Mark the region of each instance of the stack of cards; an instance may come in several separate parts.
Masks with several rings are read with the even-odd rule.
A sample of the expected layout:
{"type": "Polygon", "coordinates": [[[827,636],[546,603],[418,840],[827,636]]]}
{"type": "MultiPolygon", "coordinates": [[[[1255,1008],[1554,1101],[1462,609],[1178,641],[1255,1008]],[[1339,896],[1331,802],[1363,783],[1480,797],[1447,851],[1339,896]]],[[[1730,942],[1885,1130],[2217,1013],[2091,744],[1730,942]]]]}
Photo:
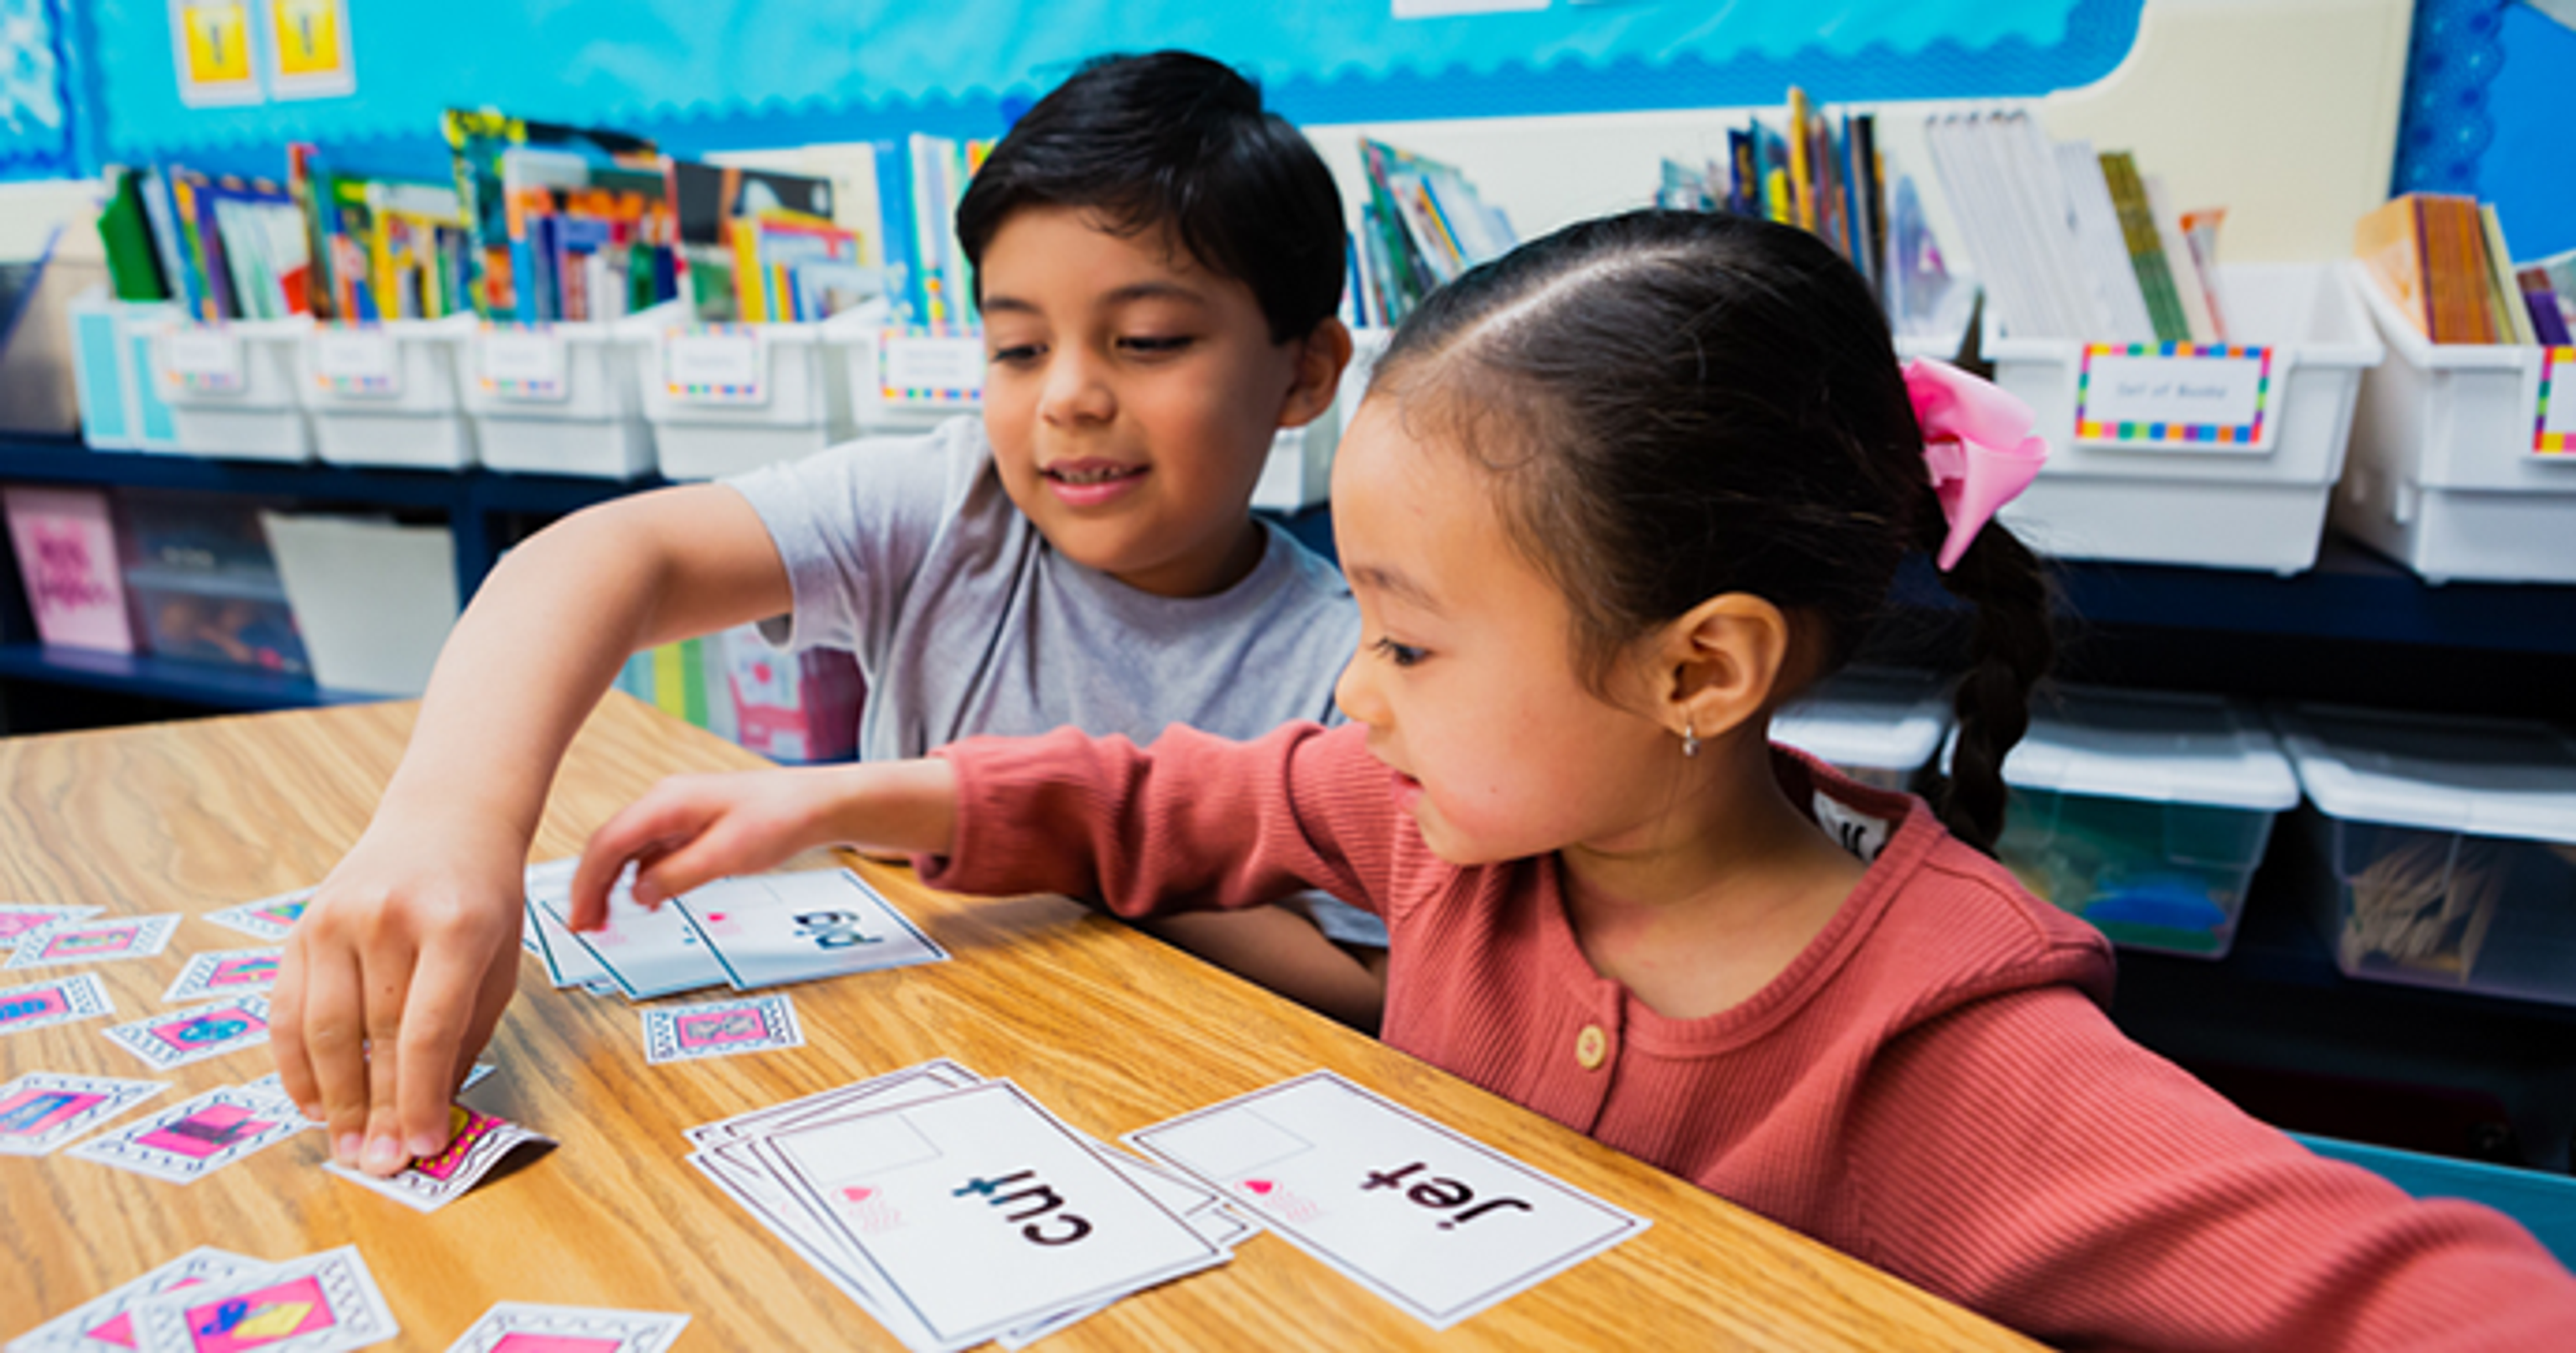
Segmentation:
{"type": "Polygon", "coordinates": [[[1253,1230],[1216,1192],[1070,1129],[1008,1081],[985,1081],[953,1062],[940,1060],[690,1130],[691,1162],[911,1349],[952,1351],[994,1338],[1013,1348],[1073,1323],[1136,1291],[1224,1262],[1253,1230]]]}
{"type": "Polygon", "coordinates": [[[344,1247],[276,1265],[210,1248],[193,1251],[25,1333],[7,1345],[7,1353],[38,1353],[111,1348],[211,1352],[259,1347],[291,1347],[299,1353],[342,1353],[393,1338],[400,1330],[356,1248],[344,1247]]]}
{"type": "Polygon", "coordinates": [[[529,867],[527,874],[529,926],[554,983],[643,1000],[724,985],[743,991],[941,960],[949,956],[862,879],[849,870],[764,874],[718,880],[649,910],[633,902],[627,879],[614,887],[606,929],[577,935],[568,928],[570,880],[576,861],[565,859],[529,867]]]}

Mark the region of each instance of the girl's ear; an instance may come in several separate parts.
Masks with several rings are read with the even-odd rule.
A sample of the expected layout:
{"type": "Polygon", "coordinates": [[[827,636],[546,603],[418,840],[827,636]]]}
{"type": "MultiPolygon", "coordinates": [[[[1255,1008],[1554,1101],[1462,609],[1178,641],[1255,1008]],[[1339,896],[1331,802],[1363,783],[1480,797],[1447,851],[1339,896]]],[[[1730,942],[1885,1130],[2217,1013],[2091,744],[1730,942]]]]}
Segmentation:
{"type": "Polygon", "coordinates": [[[1281,428],[1303,427],[1328,410],[1338,395],[1341,375],[1354,353],[1350,331],[1338,317],[1327,317],[1300,339],[1292,340],[1294,363],[1292,384],[1285,394],[1277,422],[1281,428]]]}
{"type": "Polygon", "coordinates": [[[1705,742],[1727,734],[1762,715],[1780,686],[1791,660],[1792,632],[1787,616],[1771,601],[1746,593],[1728,593],[1709,599],[1670,624],[1657,642],[1658,705],[1653,715],[1678,738],[1687,734],[1705,742]]]}

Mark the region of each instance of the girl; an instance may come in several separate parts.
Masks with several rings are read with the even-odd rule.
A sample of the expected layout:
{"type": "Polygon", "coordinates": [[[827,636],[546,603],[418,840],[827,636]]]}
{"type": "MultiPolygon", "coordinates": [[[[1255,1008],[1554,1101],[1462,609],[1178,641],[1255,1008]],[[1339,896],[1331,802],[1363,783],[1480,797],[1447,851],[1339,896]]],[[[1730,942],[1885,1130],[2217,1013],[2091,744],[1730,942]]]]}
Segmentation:
{"type": "Polygon", "coordinates": [[[2004,811],[1999,768],[2049,656],[2044,583],[2032,555],[1984,517],[2037,469],[2028,412],[1993,388],[1933,364],[1903,372],[1858,275],[1807,234],[1728,216],[1644,213],[1577,225],[1469,274],[1427,301],[1391,345],[1334,468],[1335,531],[1365,630],[1336,694],[1351,726],[1293,726],[1244,745],[1175,729],[1146,750],[1071,734],[960,743],[925,761],[670,781],[601,829],[576,880],[576,925],[600,921],[608,884],[631,859],[646,902],[831,841],[914,851],[930,884],[992,895],[1054,890],[1100,898],[1121,914],[1250,902],[1306,885],[1369,904],[1392,931],[1387,1042],[2052,1344],[2203,1347],[2537,1347],[2576,1330],[2576,1281],[2501,1215],[2460,1203],[2416,1203],[2361,1169],[2321,1161],[2119,1035],[2104,1014],[2113,960],[2099,934],[2029,894],[1986,855],[2004,811]],[[1930,550],[1979,617],[1974,666],[1960,685],[1954,776],[1939,805],[1865,788],[1765,739],[1771,713],[1854,651],[1908,549],[1930,550]]]}

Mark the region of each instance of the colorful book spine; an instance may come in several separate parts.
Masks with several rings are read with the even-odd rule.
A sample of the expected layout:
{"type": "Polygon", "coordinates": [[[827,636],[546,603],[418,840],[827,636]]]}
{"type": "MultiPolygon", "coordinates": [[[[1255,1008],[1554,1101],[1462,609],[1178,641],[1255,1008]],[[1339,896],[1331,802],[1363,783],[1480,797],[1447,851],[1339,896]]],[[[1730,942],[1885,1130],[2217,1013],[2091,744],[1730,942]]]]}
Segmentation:
{"type": "Polygon", "coordinates": [[[2147,192],[2130,153],[2110,150],[2099,157],[2124,239],[2159,342],[2192,342],[2192,330],[2164,250],[2147,192]]]}

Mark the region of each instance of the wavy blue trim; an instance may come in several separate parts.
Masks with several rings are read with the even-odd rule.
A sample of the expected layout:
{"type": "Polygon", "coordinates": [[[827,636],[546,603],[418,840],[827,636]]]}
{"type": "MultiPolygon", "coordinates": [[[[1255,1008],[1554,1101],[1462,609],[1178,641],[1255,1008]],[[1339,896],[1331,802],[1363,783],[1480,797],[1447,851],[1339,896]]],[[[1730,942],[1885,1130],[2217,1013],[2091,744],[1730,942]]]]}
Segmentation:
{"type": "MultiPolygon", "coordinates": [[[[0,181],[63,177],[72,172],[76,161],[72,131],[78,110],[68,81],[69,63],[65,57],[64,16],[57,0],[35,0],[34,11],[39,24],[43,59],[50,65],[55,126],[23,132],[0,127],[0,181]]],[[[14,59],[11,52],[0,48],[0,60],[14,59]]]]}
{"type": "Polygon", "coordinates": [[[2391,193],[2418,191],[2469,193],[2476,192],[2479,162],[2496,133],[2488,111],[2488,93],[2504,61],[2503,14],[2510,0],[2416,0],[2391,193]]]}

